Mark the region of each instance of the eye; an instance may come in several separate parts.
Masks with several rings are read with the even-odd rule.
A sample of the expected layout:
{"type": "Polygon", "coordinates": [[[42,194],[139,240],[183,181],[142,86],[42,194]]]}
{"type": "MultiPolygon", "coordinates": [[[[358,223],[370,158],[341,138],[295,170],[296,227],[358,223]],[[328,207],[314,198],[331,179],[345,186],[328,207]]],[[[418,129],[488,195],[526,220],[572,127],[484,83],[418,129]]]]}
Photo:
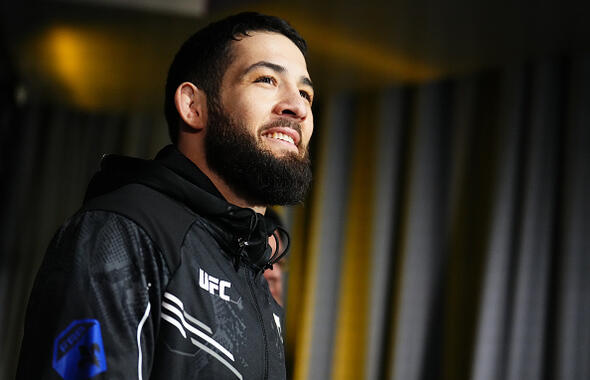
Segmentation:
{"type": "Polygon", "coordinates": [[[274,85],[276,84],[276,80],[273,77],[269,76],[261,76],[257,78],[256,78],[254,82],[257,83],[265,83],[274,85]]]}
{"type": "Polygon", "coordinates": [[[306,91],[302,90],[299,91],[301,97],[305,99],[310,103],[312,102],[312,98],[310,94],[306,91]]]}

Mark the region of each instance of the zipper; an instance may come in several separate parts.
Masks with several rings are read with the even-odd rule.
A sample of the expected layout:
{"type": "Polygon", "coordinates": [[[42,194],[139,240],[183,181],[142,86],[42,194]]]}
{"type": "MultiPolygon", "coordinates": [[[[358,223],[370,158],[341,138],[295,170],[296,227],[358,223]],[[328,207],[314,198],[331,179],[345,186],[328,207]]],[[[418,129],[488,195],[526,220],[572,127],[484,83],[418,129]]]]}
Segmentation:
{"type": "Polygon", "coordinates": [[[246,271],[248,285],[249,285],[250,292],[253,298],[259,322],[262,328],[263,339],[264,347],[264,375],[263,379],[268,380],[268,341],[262,313],[255,294],[253,284],[252,277],[250,271],[247,267],[243,269],[246,271]]]}

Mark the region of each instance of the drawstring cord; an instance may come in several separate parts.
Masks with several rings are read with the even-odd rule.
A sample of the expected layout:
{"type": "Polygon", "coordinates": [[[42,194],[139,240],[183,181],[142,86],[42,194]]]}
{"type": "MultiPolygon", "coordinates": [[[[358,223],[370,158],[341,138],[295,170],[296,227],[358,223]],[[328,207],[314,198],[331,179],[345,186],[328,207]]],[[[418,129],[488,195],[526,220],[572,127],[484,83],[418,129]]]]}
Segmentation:
{"type": "Polygon", "coordinates": [[[281,260],[287,253],[290,246],[290,238],[286,229],[273,223],[267,226],[264,216],[254,213],[250,218],[249,223],[248,234],[246,238],[238,237],[237,241],[238,249],[238,254],[233,256],[233,264],[236,271],[237,271],[242,260],[252,263],[260,269],[260,273],[267,269],[272,269],[274,264],[281,260]],[[269,247],[268,238],[272,236],[275,240],[276,249],[271,254],[269,258],[264,263],[254,262],[248,253],[248,247],[259,247],[257,252],[259,256],[254,258],[255,261],[262,259],[269,247]],[[284,249],[280,250],[281,244],[280,245],[281,237],[283,237],[282,245],[284,249]],[[254,231],[259,232],[252,241],[254,231]],[[270,231],[267,229],[273,229],[270,231]]]}
{"type": "Polygon", "coordinates": [[[267,263],[264,265],[263,270],[269,269],[273,270],[273,265],[280,261],[287,253],[290,246],[290,238],[285,228],[281,226],[276,226],[276,229],[273,231],[272,236],[275,240],[276,245],[276,249],[275,251],[267,263]],[[281,252],[279,252],[280,242],[279,244],[280,238],[280,232],[285,239],[287,242],[283,242],[284,248],[281,252]]]}

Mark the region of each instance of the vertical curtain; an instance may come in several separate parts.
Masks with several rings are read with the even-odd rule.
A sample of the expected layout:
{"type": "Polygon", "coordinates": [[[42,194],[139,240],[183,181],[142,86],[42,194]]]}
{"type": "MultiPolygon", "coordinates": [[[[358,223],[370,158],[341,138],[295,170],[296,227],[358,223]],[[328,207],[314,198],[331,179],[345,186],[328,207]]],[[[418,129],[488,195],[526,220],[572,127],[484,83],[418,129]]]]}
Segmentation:
{"type": "Polygon", "coordinates": [[[418,86],[404,86],[366,93],[344,93],[331,97],[322,120],[313,193],[299,222],[311,226],[308,234],[297,233],[291,262],[303,262],[297,272],[299,294],[291,293],[287,309],[293,356],[293,379],[384,379],[407,380],[442,379],[587,379],[590,375],[590,250],[590,55],[545,60],[418,86]]]}
{"type": "Polygon", "coordinates": [[[553,371],[556,378],[569,379],[590,378],[590,363],[587,359],[590,351],[590,282],[587,277],[590,270],[590,203],[589,199],[590,187],[590,108],[590,57],[586,56],[573,62],[571,84],[569,89],[568,120],[568,132],[565,137],[563,177],[563,189],[560,194],[561,207],[560,214],[561,223],[557,228],[560,235],[558,246],[561,256],[558,264],[561,270],[555,284],[562,295],[553,305],[555,309],[555,325],[552,346],[555,351],[555,363],[553,371]]]}

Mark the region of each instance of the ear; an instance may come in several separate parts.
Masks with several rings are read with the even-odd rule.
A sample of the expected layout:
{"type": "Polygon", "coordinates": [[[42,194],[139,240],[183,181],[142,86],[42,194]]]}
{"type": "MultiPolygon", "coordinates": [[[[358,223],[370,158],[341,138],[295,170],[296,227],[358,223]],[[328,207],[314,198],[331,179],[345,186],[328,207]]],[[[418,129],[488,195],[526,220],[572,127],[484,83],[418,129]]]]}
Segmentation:
{"type": "Polygon", "coordinates": [[[203,129],[206,125],[207,120],[206,109],[206,96],[204,92],[198,88],[192,83],[188,82],[184,82],[178,86],[174,97],[175,105],[180,117],[188,127],[198,131],[203,129]]]}

